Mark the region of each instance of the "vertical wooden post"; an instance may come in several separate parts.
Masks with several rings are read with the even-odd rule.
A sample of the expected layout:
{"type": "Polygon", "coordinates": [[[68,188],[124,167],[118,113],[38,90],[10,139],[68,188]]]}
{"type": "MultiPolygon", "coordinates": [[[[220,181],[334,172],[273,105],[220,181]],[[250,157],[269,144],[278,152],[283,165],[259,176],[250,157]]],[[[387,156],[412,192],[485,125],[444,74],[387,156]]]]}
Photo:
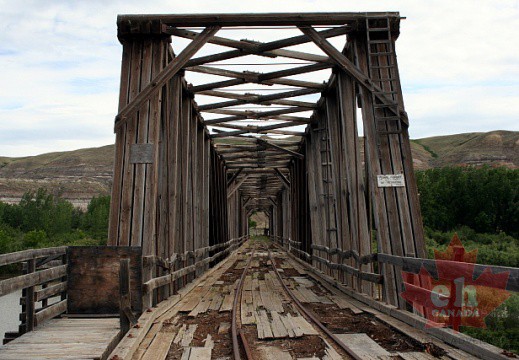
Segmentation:
{"type": "MultiPolygon", "coordinates": [[[[35,293],[34,286],[31,286],[27,288],[26,287],[25,298],[26,325],[26,332],[30,332],[30,331],[34,330],[35,318],[35,306],[34,297],[35,293]]],[[[32,259],[27,261],[27,269],[26,273],[28,274],[36,272],[36,259],[32,259]]]]}
{"type": "Polygon", "coordinates": [[[130,259],[120,259],[119,280],[120,307],[119,311],[120,315],[120,328],[122,335],[128,332],[130,328],[131,324],[130,319],[127,314],[131,309],[130,281],[130,274],[129,269],[130,265],[130,259]]]}
{"type": "MultiPolygon", "coordinates": [[[[69,255],[65,254],[61,256],[61,258],[62,264],[65,265],[68,263],[68,256],[69,255]]],[[[60,297],[61,301],[67,299],[67,290],[65,289],[62,293],[61,291],[60,297]]],[[[62,283],[63,282],[67,282],[67,276],[65,276],[61,278],[62,283]]]]}

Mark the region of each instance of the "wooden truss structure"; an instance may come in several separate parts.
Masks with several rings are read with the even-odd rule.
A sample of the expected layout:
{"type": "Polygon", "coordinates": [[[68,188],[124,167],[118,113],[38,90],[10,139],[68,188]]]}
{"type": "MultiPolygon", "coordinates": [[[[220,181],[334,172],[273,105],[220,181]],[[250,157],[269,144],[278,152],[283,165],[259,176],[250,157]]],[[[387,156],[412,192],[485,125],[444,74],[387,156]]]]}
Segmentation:
{"type": "MultiPolygon", "coordinates": [[[[116,149],[109,238],[111,245],[142,246],[144,255],[155,255],[164,258],[228,241],[248,233],[247,218],[254,211],[264,211],[269,217],[271,234],[294,241],[303,251],[330,261],[341,261],[368,273],[374,272],[372,265],[354,264],[355,260],[376,251],[392,255],[424,257],[423,232],[411,157],[407,117],[405,113],[395,52],[395,42],[399,33],[400,14],[391,13],[226,14],[182,15],[124,15],[118,17],[118,35],[123,48],[119,110],[115,123],[116,149]],[[380,175],[398,175],[402,181],[400,185],[388,187],[379,184],[380,175]],[[225,34],[249,35],[262,31],[268,41],[237,39],[225,34]],[[357,257],[340,260],[331,249],[353,252],[357,257]],[[188,43],[180,52],[171,44],[172,40],[188,43]],[[377,238],[377,249],[372,248],[372,238],[377,238]],[[363,138],[359,137],[359,126],[363,132],[363,138]]],[[[394,305],[404,306],[398,295],[402,285],[397,267],[379,263],[384,280],[383,299],[394,305]]],[[[328,273],[360,291],[374,292],[372,283],[360,277],[323,268],[328,273]]],[[[155,275],[143,274],[145,280],[155,275]]]]}

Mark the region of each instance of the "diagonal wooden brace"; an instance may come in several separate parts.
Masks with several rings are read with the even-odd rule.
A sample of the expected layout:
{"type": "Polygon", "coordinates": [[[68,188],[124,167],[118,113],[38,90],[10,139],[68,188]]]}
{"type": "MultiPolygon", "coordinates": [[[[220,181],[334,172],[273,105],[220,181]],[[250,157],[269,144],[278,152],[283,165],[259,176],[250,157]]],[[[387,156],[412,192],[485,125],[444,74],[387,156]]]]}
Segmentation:
{"type": "Polygon", "coordinates": [[[289,154],[301,159],[304,159],[304,155],[301,154],[295,151],[290,150],[275,144],[269,142],[259,138],[257,140],[258,144],[261,144],[289,154]]]}
{"type": "MultiPolygon", "coordinates": [[[[191,59],[187,66],[193,66],[203,64],[209,62],[224,60],[248,55],[250,54],[274,58],[279,56],[289,58],[308,61],[323,62],[330,62],[329,58],[323,56],[297,51],[282,49],[282,47],[302,44],[311,41],[305,36],[298,36],[296,37],[284,39],[267,43],[243,40],[234,40],[221,37],[213,37],[209,42],[213,44],[234,48],[238,50],[229,51],[214,55],[191,59]]],[[[187,30],[164,25],[163,32],[169,34],[185,38],[191,39],[195,37],[198,33],[187,30]]],[[[338,28],[330,29],[319,32],[325,38],[343,35],[349,31],[349,27],[338,28]]]]}
{"type": "MultiPolygon", "coordinates": [[[[324,52],[340,66],[343,70],[357,81],[359,85],[363,87],[363,88],[376,96],[376,98],[386,105],[394,105],[393,101],[382,95],[383,90],[373,83],[373,81],[356,67],[351,61],[332,45],[315,30],[310,26],[299,26],[299,29],[306,35],[324,52]]],[[[405,114],[399,105],[398,114],[394,114],[400,117],[405,124],[407,117],[400,114],[401,113],[405,114]]]]}
{"type": "Polygon", "coordinates": [[[148,100],[155,91],[162,88],[163,85],[182,69],[187,62],[220,28],[219,26],[211,26],[206,28],[171,62],[157,75],[153,81],[149,84],[129,103],[119,112],[115,119],[115,129],[119,127],[125,122],[129,115],[138,110],[143,103],[148,100]]]}

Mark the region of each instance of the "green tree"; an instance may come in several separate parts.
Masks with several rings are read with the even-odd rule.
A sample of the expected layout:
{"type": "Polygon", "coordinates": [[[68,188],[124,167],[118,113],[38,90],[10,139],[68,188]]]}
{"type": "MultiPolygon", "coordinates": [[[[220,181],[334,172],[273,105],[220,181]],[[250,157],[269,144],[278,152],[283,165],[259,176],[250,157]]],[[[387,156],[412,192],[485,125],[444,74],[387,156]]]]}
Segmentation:
{"type": "Polygon", "coordinates": [[[436,230],[449,231],[460,226],[467,226],[481,233],[498,233],[502,231],[515,236],[519,237],[519,170],[500,168],[448,167],[426,170],[417,172],[417,183],[420,195],[420,202],[425,225],[436,230]]]}
{"type": "Polygon", "coordinates": [[[92,199],[89,204],[86,212],[83,217],[81,228],[85,230],[89,235],[96,239],[103,240],[108,238],[108,228],[110,205],[110,196],[99,196],[92,199]]]}

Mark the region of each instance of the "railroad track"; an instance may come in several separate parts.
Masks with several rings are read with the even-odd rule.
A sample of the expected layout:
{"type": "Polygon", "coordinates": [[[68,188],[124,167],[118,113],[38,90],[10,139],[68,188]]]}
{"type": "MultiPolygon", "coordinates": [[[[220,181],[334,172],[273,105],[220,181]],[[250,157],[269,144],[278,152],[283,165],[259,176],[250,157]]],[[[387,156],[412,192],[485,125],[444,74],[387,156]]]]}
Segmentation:
{"type": "Polygon", "coordinates": [[[288,287],[283,280],[275,264],[276,264],[269,248],[268,254],[272,267],[277,277],[285,292],[293,301],[299,310],[303,313],[307,320],[311,321],[322,333],[323,337],[329,339],[337,347],[343,350],[343,351],[354,359],[359,360],[363,360],[363,358],[352,349],[343,342],[324,325],[312,312],[308,311],[295,295],[288,287]]]}
{"type": "Polygon", "coordinates": [[[245,277],[251,265],[253,257],[254,259],[255,248],[254,248],[240,278],[236,291],[233,303],[232,314],[232,319],[231,332],[233,351],[234,356],[235,360],[241,360],[240,344],[241,343],[247,359],[252,359],[252,356],[248,342],[245,336],[241,331],[241,323],[239,318],[242,293],[243,285],[245,277]]]}
{"type": "Polygon", "coordinates": [[[465,353],[459,352],[456,358],[456,349],[444,347],[442,351],[430,351],[429,345],[442,346],[442,343],[425,344],[413,338],[416,329],[411,329],[412,333],[407,333],[400,328],[395,319],[384,319],[377,317],[376,312],[322,283],[303,265],[296,262],[281,250],[275,250],[269,243],[250,241],[227,262],[216,268],[212,274],[195,286],[193,290],[154,323],[132,357],[133,360],[163,359],[172,360],[197,359],[276,360],[295,359],[330,360],[353,359],[433,359],[439,357],[443,359],[474,359],[465,353]]]}
{"type": "MultiPolygon", "coordinates": [[[[268,247],[265,249],[261,249],[267,252],[270,265],[283,292],[296,306],[299,311],[313,327],[317,333],[329,347],[333,347],[332,353],[341,357],[341,359],[352,359],[363,360],[362,356],[357,354],[339,339],[323,325],[315,315],[308,311],[305,307],[285,284],[277,269],[270,250],[268,247]]],[[[233,304],[232,319],[232,330],[231,328],[234,359],[241,360],[243,355],[248,360],[255,360],[252,342],[257,346],[257,342],[247,340],[247,337],[242,330],[242,325],[240,319],[241,311],[240,306],[243,293],[244,281],[250,269],[256,250],[257,249],[253,249],[241,276],[237,287],[233,304]]],[[[333,355],[328,358],[333,359],[337,357],[333,355]]]]}

